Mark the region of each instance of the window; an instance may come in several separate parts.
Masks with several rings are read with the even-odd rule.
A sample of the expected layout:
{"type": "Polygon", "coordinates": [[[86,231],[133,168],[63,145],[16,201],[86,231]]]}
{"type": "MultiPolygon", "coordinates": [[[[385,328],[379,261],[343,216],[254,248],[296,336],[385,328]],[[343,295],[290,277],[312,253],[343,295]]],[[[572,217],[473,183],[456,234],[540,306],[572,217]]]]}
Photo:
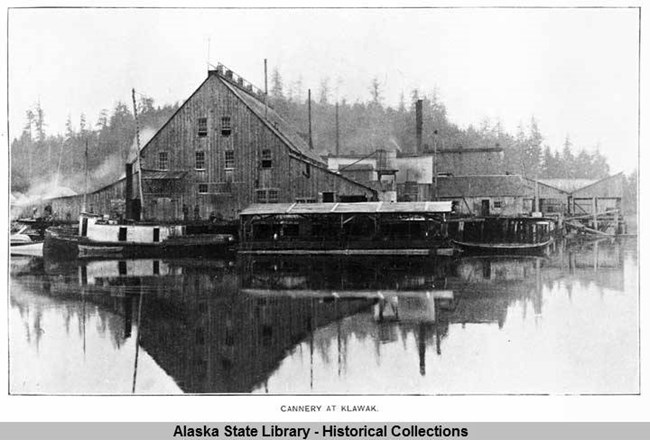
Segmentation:
{"type": "MultiPolygon", "coordinates": [[[[225,183],[229,183],[227,184],[233,183],[234,179],[233,174],[233,169],[226,169],[225,172],[225,183]]],[[[226,191],[229,192],[230,192],[230,190],[226,191]]]]}
{"type": "Polygon", "coordinates": [[[208,131],[207,124],[207,118],[199,118],[198,121],[198,135],[199,137],[203,137],[207,136],[208,131]]]}
{"type": "Polygon", "coordinates": [[[502,202],[500,201],[494,201],[493,204],[494,208],[501,208],[502,206],[502,202]]]}
{"type": "Polygon", "coordinates": [[[199,194],[204,194],[208,193],[208,184],[199,184],[198,186],[198,190],[199,194]]]}
{"type": "Polygon", "coordinates": [[[325,203],[331,203],[335,202],[335,193],[333,192],[323,192],[322,195],[322,202],[325,203]]]}
{"type": "Polygon", "coordinates": [[[261,159],[261,167],[264,168],[271,168],[272,166],[272,154],[270,149],[264,149],[262,150],[261,159]]]}
{"type": "Polygon", "coordinates": [[[168,170],[169,165],[168,160],[168,153],[166,152],[159,152],[158,159],[158,166],[159,170],[168,170]]]}
{"type": "Polygon", "coordinates": [[[195,168],[198,170],[205,170],[205,152],[203,151],[197,151],[195,154],[195,168]]]}
{"type": "Polygon", "coordinates": [[[235,160],[234,151],[230,150],[226,150],[228,151],[225,151],[225,157],[224,168],[229,169],[230,169],[234,168],[235,164],[235,160]]]}
{"type": "Polygon", "coordinates": [[[299,204],[306,203],[316,203],[316,199],[314,198],[297,198],[296,197],[295,202],[299,204]]]}
{"type": "Polygon", "coordinates": [[[257,189],[256,192],[256,203],[277,203],[279,195],[279,189],[257,189]]]}
{"type": "Polygon", "coordinates": [[[231,119],[229,116],[225,116],[221,118],[221,132],[222,136],[228,136],[232,133],[231,119]]]}
{"type": "Polygon", "coordinates": [[[266,190],[256,190],[256,202],[259,203],[266,203],[266,190]]]}

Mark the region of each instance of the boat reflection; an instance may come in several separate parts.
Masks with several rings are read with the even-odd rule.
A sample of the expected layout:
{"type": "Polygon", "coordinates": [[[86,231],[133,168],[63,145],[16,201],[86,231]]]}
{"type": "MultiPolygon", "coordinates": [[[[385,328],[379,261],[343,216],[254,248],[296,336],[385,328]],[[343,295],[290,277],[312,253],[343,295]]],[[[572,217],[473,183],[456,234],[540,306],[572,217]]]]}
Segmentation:
{"type": "MultiPolygon", "coordinates": [[[[159,259],[72,261],[63,263],[37,259],[12,264],[13,283],[34,296],[48,297],[69,307],[77,307],[80,302],[91,304],[121,323],[120,328],[111,324],[112,339],[120,345],[137,331],[137,343],[184,393],[244,393],[268,391],[269,378],[279,377],[296,356],[305,356],[303,349],[309,352],[310,383],[307,391],[318,389],[314,381],[314,363],[327,364],[341,376],[349,359],[358,355],[347,350],[352,341],[367,341],[375,345],[375,353],[381,353],[383,345],[402,344],[407,352],[417,353],[417,370],[422,378],[427,375],[427,358],[443,355],[445,342],[453,326],[472,324],[504,326],[514,306],[530,307],[536,320],[543,316],[543,292],[560,279],[582,279],[593,283],[594,272],[612,272],[605,283],[621,288],[623,253],[618,243],[600,244],[575,249],[561,247],[548,257],[532,257],[412,258],[313,257],[309,258],[247,257],[234,260],[159,259]],[[328,356],[333,346],[336,360],[328,356]]],[[[19,303],[12,301],[12,307],[38,307],[38,302],[31,299],[19,303]]],[[[273,387],[270,392],[295,392],[290,383],[284,383],[284,388],[273,387]]],[[[374,362],[382,363],[381,355],[374,362]]]]}

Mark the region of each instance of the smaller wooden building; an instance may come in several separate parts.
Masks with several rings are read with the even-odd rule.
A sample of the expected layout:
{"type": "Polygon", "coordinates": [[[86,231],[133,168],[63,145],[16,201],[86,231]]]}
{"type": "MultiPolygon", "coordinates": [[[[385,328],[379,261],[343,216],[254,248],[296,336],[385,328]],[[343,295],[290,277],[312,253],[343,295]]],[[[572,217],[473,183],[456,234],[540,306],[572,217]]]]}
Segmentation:
{"type": "Polygon", "coordinates": [[[570,214],[585,214],[602,213],[615,210],[620,210],[624,189],[624,176],[622,172],[605,178],[582,187],[572,192],[570,202],[570,214]]]}
{"type": "Polygon", "coordinates": [[[478,176],[439,176],[437,180],[438,184],[437,193],[439,200],[453,200],[456,213],[482,216],[497,215],[518,215],[529,214],[537,209],[545,214],[556,213],[563,213],[566,208],[568,194],[563,191],[518,175],[482,175],[478,176]],[[539,200],[538,207],[535,206],[535,199],[539,200]]]}

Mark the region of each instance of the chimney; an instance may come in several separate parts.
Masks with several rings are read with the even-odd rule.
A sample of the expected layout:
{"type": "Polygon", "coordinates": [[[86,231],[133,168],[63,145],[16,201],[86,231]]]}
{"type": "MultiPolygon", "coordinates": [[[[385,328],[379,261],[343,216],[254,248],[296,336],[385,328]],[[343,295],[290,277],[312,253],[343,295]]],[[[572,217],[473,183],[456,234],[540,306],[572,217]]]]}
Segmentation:
{"type": "Polygon", "coordinates": [[[416,102],[416,154],[423,154],[422,147],[422,137],[423,123],[422,106],[423,100],[419,98],[416,102]]]}

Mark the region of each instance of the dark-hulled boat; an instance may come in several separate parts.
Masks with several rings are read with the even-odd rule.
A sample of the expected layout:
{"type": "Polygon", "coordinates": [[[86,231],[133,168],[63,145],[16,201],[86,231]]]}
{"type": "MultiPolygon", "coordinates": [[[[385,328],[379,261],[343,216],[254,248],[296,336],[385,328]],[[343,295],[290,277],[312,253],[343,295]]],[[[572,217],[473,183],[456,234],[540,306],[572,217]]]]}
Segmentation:
{"type": "Polygon", "coordinates": [[[449,223],[448,231],[453,244],[464,251],[480,253],[535,253],[545,251],[549,245],[553,243],[556,226],[555,220],[551,218],[519,216],[517,217],[489,217],[458,219],[449,223]]]}

